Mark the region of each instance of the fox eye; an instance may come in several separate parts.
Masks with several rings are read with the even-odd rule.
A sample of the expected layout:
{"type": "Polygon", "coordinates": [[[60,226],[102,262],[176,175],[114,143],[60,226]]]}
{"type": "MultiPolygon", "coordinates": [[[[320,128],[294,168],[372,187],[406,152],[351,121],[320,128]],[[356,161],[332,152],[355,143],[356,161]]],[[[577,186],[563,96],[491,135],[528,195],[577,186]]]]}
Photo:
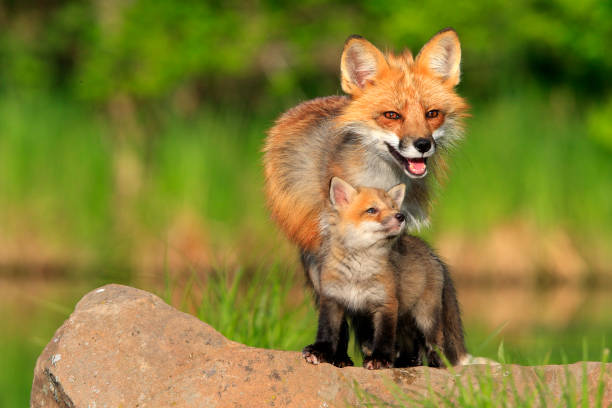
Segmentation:
{"type": "Polygon", "coordinates": [[[387,111],[382,114],[388,119],[397,120],[401,118],[401,116],[399,113],[392,111],[387,111]]]}
{"type": "Polygon", "coordinates": [[[375,214],[379,211],[375,208],[373,207],[366,209],[366,213],[371,214],[375,214]]]}
{"type": "Polygon", "coordinates": [[[439,110],[437,110],[433,109],[435,110],[430,110],[426,112],[426,118],[430,119],[438,117],[439,113],[439,110]]]}

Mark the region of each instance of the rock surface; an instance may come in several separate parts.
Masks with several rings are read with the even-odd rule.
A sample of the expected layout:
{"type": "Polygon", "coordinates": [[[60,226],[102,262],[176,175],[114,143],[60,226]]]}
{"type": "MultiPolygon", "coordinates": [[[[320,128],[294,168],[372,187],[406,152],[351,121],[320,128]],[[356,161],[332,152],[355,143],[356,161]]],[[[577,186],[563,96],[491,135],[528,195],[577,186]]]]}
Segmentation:
{"type": "MultiPolygon", "coordinates": [[[[504,379],[511,375],[520,393],[533,389],[538,374],[550,391],[550,398],[558,399],[566,386],[568,369],[576,384],[580,384],[585,366],[591,398],[595,397],[601,370],[601,363],[574,364],[567,366],[522,367],[518,366],[495,367],[477,366],[463,367],[453,374],[446,370],[419,368],[370,371],[358,367],[336,368],[327,364],[315,366],[305,363],[298,352],[266,350],[249,347],[228,340],[208,325],[165,304],[160,298],[141,290],[119,285],[108,285],[88,293],[79,303],[71,316],[57,331],[38,359],[35,369],[31,398],[31,407],[258,407],[265,406],[288,407],[323,407],[355,405],[363,401],[363,392],[371,393],[386,401],[393,401],[389,391],[397,385],[407,393],[426,394],[430,384],[434,390],[452,394],[453,385],[459,380],[473,381],[486,371],[499,381],[500,387],[508,387],[504,379]]],[[[605,376],[604,407],[612,402],[612,364],[607,364],[605,376]]]]}

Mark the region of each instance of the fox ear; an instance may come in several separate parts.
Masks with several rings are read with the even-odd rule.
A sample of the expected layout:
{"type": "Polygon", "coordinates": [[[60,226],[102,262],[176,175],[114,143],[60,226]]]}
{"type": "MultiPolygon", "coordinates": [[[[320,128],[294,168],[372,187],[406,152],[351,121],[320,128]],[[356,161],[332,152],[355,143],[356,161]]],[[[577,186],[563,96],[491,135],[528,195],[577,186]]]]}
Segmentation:
{"type": "Polygon", "coordinates": [[[396,204],[398,208],[401,208],[405,194],[406,188],[407,187],[403,184],[398,184],[387,191],[387,193],[392,199],[396,204]]]}
{"type": "Polygon", "coordinates": [[[388,66],[384,56],[377,48],[368,41],[362,37],[357,35],[352,35],[346,40],[341,59],[341,82],[343,91],[351,95],[359,92],[385,68],[388,66]]]}
{"type": "Polygon", "coordinates": [[[456,86],[460,80],[460,69],[461,51],[459,39],[457,33],[451,28],[447,28],[434,35],[422,48],[416,58],[416,62],[417,66],[429,72],[451,86],[456,86]]]}
{"type": "Polygon", "coordinates": [[[353,199],[357,192],[350,184],[338,177],[333,177],[331,181],[330,188],[330,200],[332,204],[336,208],[342,208],[347,206],[353,199]]]}

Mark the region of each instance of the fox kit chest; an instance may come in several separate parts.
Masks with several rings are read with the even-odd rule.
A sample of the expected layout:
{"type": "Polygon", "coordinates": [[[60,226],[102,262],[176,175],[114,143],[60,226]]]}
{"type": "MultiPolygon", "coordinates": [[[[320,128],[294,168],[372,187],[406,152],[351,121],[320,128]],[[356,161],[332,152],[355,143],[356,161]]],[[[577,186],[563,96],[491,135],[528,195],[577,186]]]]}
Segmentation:
{"type": "Polygon", "coordinates": [[[342,305],[348,310],[355,312],[362,312],[370,310],[374,307],[383,303],[390,294],[388,288],[388,276],[382,264],[376,260],[363,257],[359,259],[346,258],[327,263],[322,270],[321,281],[321,291],[322,295],[333,299],[342,305]]]}

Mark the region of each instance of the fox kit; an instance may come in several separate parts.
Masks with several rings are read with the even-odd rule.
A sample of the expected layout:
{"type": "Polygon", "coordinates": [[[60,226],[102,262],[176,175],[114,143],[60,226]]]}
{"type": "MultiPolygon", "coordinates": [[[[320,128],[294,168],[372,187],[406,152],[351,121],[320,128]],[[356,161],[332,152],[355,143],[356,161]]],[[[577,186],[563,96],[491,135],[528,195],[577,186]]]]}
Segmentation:
{"type": "Polygon", "coordinates": [[[415,57],[407,50],[398,55],[391,53],[384,54],[362,37],[352,36],[346,41],[340,63],[342,88],[349,96],[330,96],[305,102],[284,113],[269,131],[264,150],[265,188],[268,206],[274,219],[286,235],[300,247],[304,267],[310,282],[318,294],[318,270],[322,256],[327,227],[326,221],[328,182],[335,175],[354,185],[388,189],[401,183],[406,185],[406,196],[401,208],[406,217],[405,224],[411,229],[427,222],[429,196],[426,180],[431,171],[443,166],[438,152],[451,146],[460,136],[467,105],[453,88],[459,83],[461,50],[455,30],[445,29],[434,36],[415,57]]]}
{"type": "Polygon", "coordinates": [[[371,369],[420,365],[426,359],[430,366],[443,367],[438,351],[444,354],[451,364],[456,364],[466,356],[461,320],[453,284],[446,267],[422,240],[402,233],[405,227],[406,216],[400,210],[406,188],[402,183],[387,191],[366,187],[354,188],[336,176],[332,180],[329,194],[332,208],[328,216],[328,235],[326,253],[321,263],[319,281],[319,323],[316,342],[304,348],[303,355],[310,363],[329,362],[341,367],[353,364],[347,354],[348,334],[347,316],[351,318],[364,358],[364,367],[371,369]]]}

